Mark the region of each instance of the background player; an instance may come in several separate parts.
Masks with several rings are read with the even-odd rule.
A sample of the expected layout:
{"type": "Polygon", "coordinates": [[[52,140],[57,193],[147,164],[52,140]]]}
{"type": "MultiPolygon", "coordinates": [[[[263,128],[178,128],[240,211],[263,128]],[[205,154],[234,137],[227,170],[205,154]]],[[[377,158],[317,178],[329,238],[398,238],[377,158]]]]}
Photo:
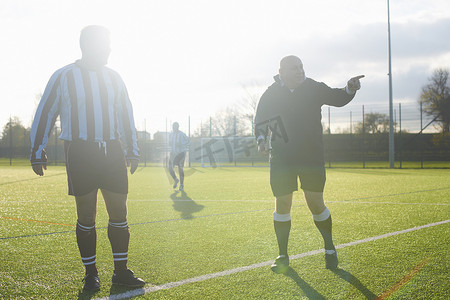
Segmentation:
{"type": "Polygon", "coordinates": [[[169,134],[169,145],[170,149],[169,164],[168,168],[170,174],[174,180],[173,188],[175,189],[180,181],[180,185],[179,189],[180,191],[184,190],[184,166],[187,148],[189,146],[190,142],[189,138],[187,137],[185,133],[179,130],[179,124],[176,122],[174,122],[172,127],[173,131],[169,134]],[[178,170],[180,179],[178,179],[174,171],[174,166],[178,166],[178,170]]]}

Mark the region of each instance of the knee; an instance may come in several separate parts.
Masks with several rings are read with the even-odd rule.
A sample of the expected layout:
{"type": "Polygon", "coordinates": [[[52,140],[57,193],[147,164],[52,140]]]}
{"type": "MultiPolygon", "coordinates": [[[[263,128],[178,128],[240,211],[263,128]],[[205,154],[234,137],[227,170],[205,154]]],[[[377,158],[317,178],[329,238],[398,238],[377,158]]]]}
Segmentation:
{"type": "Polygon", "coordinates": [[[285,204],[285,203],[281,204],[278,204],[277,206],[277,210],[276,208],[277,213],[283,214],[287,214],[290,213],[291,208],[290,206],[285,204]]]}
{"type": "Polygon", "coordinates": [[[325,208],[324,200],[323,197],[323,193],[319,192],[314,192],[304,191],[305,199],[310,210],[312,214],[319,214],[323,212],[325,208]]]}
{"type": "Polygon", "coordinates": [[[120,201],[113,204],[108,211],[109,213],[109,219],[112,220],[121,220],[123,221],[127,219],[127,208],[126,201],[120,201]]]}
{"type": "Polygon", "coordinates": [[[78,205],[77,210],[77,217],[79,222],[84,225],[94,225],[96,221],[96,208],[89,205],[82,206],[84,205],[78,205]]]}
{"type": "Polygon", "coordinates": [[[276,212],[279,214],[286,214],[290,213],[292,204],[292,199],[288,197],[285,198],[281,197],[276,199],[276,212]]]}
{"type": "Polygon", "coordinates": [[[312,205],[309,207],[312,214],[315,215],[321,214],[326,208],[327,207],[323,204],[321,205],[312,205]]]}
{"type": "Polygon", "coordinates": [[[90,214],[78,214],[78,222],[83,225],[90,226],[95,225],[96,221],[95,213],[94,215],[90,214]]]}
{"type": "Polygon", "coordinates": [[[127,219],[127,209],[126,205],[117,205],[119,206],[114,206],[109,212],[109,219],[112,220],[121,220],[123,221],[127,219]]]}

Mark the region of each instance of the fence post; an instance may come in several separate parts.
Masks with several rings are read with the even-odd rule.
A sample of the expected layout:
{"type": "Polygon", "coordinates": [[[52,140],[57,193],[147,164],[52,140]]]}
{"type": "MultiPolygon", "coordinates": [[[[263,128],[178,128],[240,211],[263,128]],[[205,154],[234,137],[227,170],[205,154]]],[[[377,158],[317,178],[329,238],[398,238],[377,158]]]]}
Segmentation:
{"type": "MultiPolygon", "coordinates": [[[[330,106],[328,106],[328,141],[329,139],[328,146],[329,144],[328,148],[330,148],[331,140],[331,129],[330,112],[330,106]]],[[[331,151],[329,151],[329,156],[328,154],[329,158],[328,160],[329,162],[329,168],[331,168],[331,151]]]]}
{"type": "Polygon", "coordinates": [[[57,127],[55,123],[54,132],[54,161],[55,159],[54,163],[56,167],[57,164],[57,127]]]}
{"type": "Polygon", "coordinates": [[[352,125],[352,111],[350,111],[350,154],[351,156],[349,157],[354,157],[354,155],[352,155],[356,152],[353,151],[353,142],[352,125]]]}
{"type": "Polygon", "coordinates": [[[423,136],[423,116],[422,101],[420,101],[420,140],[421,138],[420,144],[421,162],[421,169],[423,169],[423,145],[424,141],[423,136]]]}
{"type": "Polygon", "coordinates": [[[147,134],[146,129],[146,120],[144,117],[144,147],[143,145],[144,149],[144,167],[146,167],[147,157],[147,149],[146,134],[147,134]]]}
{"type": "Polygon", "coordinates": [[[234,125],[234,130],[233,147],[233,155],[234,165],[236,168],[237,164],[235,150],[236,142],[237,130],[237,126],[236,128],[237,124],[236,115],[234,117],[233,123],[234,121],[233,127],[234,125]]]}
{"type": "MultiPolygon", "coordinates": [[[[190,126],[191,125],[190,120],[190,114],[188,117],[188,136],[189,140],[191,139],[190,126]]],[[[190,150],[190,144],[189,146],[189,154],[188,159],[189,157],[188,161],[189,167],[191,167],[191,163],[190,150]]],[[[201,127],[200,130],[201,132],[201,127]]]]}
{"type": "Polygon", "coordinates": [[[12,164],[13,148],[12,146],[13,142],[13,136],[12,123],[12,119],[10,115],[9,130],[10,128],[10,167],[12,164]]]}
{"type": "Polygon", "coordinates": [[[400,169],[402,169],[402,143],[401,139],[402,135],[402,124],[401,107],[401,103],[399,103],[399,144],[398,142],[399,149],[399,153],[400,169]]]}
{"type": "Polygon", "coordinates": [[[365,118],[364,109],[364,105],[362,105],[362,154],[363,164],[363,168],[365,168],[365,135],[365,118]]]}
{"type": "Polygon", "coordinates": [[[169,144],[168,137],[169,139],[168,130],[168,123],[167,118],[166,116],[165,122],[166,128],[164,136],[165,145],[164,146],[164,151],[165,153],[164,158],[163,167],[167,167],[168,165],[168,152],[169,144]]]}
{"type": "Polygon", "coordinates": [[[352,135],[352,111],[350,111],[350,135],[352,135]]]}

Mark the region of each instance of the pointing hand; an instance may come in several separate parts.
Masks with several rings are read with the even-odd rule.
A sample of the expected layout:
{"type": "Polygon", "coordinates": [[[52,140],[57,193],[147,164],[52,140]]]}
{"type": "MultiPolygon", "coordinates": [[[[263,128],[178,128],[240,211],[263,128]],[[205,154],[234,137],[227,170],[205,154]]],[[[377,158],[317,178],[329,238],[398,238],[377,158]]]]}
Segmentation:
{"type": "Polygon", "coordinates": [[[360,75],[355,77],[354,77],[349,80],[347,84],[347,89],[352,93],[354,93],[361,88],[360,79],[365,77],[365,75],[360,75]]]}

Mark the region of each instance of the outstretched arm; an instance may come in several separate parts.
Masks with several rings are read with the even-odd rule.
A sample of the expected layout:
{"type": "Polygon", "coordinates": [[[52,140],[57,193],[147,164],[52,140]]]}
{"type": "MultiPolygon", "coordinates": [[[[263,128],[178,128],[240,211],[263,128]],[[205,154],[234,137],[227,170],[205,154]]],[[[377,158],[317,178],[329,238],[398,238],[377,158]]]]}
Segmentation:
{"type": "Polygon", "coordinates": [[[355,95],[357,90],[359,90],[361,86],[360,81],[361,78],[365,77],[365,75],[359,75],[348,80],[347,85],[343,88],[331,88],[323,83],[319,83],[320,91],[318,94],[318,98],[323,100],[322,104],[324,104],[337,107],[341,107],[349,103],[353,99],[355,95]]]}

